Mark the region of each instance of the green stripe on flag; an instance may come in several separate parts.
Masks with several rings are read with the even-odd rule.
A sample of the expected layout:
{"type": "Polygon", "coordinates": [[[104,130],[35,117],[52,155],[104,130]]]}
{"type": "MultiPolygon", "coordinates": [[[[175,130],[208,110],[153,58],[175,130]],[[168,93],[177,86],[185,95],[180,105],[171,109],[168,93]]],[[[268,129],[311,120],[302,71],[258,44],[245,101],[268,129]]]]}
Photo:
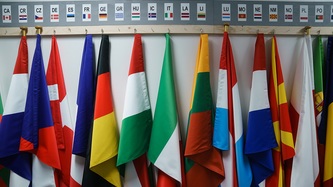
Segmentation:
{"type": "Polygon", "coordinates": [[[210,85],[210,73],[208,72],[201,72],[197,74],[196,86],[194,94],[193,102],[191,112],[192,113],[200,112],[205,111],[212,110],[213,106],[212,99],[212,95],[210,85]]]}
{"type": "Polygon", "coordinates": [[[123,119],[122,123],[121,136],[125,133],[127,138],[120,141],[119,147],[126,148],[129,149],[119,149],[118,155],[123,155],[120,157],[118,156],[117,164],[118,166],[124,164],[137,158],[146,152],[147,152],[149,144],[150,137],[152,125],[151,109],[142,112],[138,114],[123,119]]]}

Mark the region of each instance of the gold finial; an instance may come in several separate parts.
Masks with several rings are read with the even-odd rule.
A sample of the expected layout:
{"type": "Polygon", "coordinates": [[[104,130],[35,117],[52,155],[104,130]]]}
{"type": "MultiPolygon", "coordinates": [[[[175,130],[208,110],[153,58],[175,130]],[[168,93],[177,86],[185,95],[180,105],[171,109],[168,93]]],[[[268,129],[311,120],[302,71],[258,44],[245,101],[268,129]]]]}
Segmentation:
{"type": "Polygon", "coordinates": [[[224,26],[224,32],[228,32],[229,28],[230,24],[229,26],[229,23],[225,23],[224,26]]]}
{"type": "Polygon", "coordinates": [[[41,34],[43,30],[43,27],[41,26],[35,26],[36,32],[37,34],[41,34]]]}
{"type": "Polygon", "coordinates": [[[26,36],[26,35],[28,31],[28,27],[24,26],[22,26],[20,27],[22,36],[26,36]]]}
{"type": "Polygon", "coordinates": [[[310,35],[310,32],[311,26],[307,26],[304,28],[306,32],[306,35],[310,35]]]}

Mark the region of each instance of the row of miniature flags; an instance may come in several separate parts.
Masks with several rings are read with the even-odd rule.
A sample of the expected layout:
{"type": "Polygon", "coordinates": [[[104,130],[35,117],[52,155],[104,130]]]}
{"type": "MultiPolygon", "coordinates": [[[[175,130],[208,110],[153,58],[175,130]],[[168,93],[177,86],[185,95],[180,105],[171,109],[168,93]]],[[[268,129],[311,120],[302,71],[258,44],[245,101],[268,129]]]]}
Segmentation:
{"type": "MultiPolygon", "coordinates": [[[[309,22],[309,5],[300,5],[299,10],[299,18],[294,16],[294,5],[283,5],[284,13],[283,20],[286,22],[292,22],[296,19],[299,19],[299,22],[309,22]]],[[[114,3],[114,21],[124,21],[125,17],[125,7],[124,3],[114,3]]],[[[131,21],[141,21],[141,3],[131,3],[131,21]]],[[[237,4],[237,15],[236,19],[239,21],[248,21],[247,4],[237,4]]],[[[263,18],[263,11],[262,4],[253,4],[253,15],[251,19],[257,22],[262,22],[263,18]]],[[[28,10],[27,5],[18,5],[18,19],[19,23],[28,23],[28,10]]],[[[109,16],[108,8],[108,4],[98,4],[98,21],[107,21],[109,16]]],[[[2,5],[2,19],[3,23],[11,23],[13,18],[11,9],[11,5],[2,5]]],[[[180,20],[185,21],[190,19],[190,3],[180,3],[180,20]]],[[[147,17],[148,21],[152,21],[157,20],[157,3],[148,3],[147,12],[147,17]]],[[[33,20],[36,22],[44,22],[44,9],[43,5],[34,5],[34,13],[33,20]]],[[[92,11],[91,4],[82,4],[82,15],[81,17],[82,21],[92,21],[92,11]]],[[[206,21],[206,3],[197,3],[196,20],[201,21],[206,21]]],[[[66,22],[75,22],[76,15],[75,10],[75,4],[66,4],[66,22]]],[[[314,10],[314,22],[324,22],[324,5],[315,5],[314,10]]],[[[166,20],[173,20],[174,18],[173,3],[164,3],[164,12],[162,17],[166,20]]],[[[231,4],[222,4],[221,21],[231,21],[232,16],[231,12],[231,4]]],[[[278,12],[278,5],[270,4],[268,13],[269,22],[277,22],[279,17],[278,12]]],[[[60,18],[60,12],[59,5],[50,5],[50,22],[59,22],[60,18]]],[[[333,22],[333,5],[330,6],[330,22],[333,22]]]]}
{"type": "Polygon", "coordinates": [[[201,34],[196,63],[185,145],[183,149],[178,120],[176,95],[173,74],[171,37],[166,33],[166,45],[154,117],[152,115],[144,65],[141,35],[135,34],[126,88],[123,115],[119,131],[115,115],[112,98],[110,66],[110,48],[109,36],[103,34],[99,52],[96,77],[92,35],[86,35],[82,58],[78,90],[76,122],[72,123],[69,114],[68,102],[56,38],[52,36],[52,46],[47,70],[45,75],[41,46],[41,36],[37,34],[37,42],[30,73],[28,73],[28,49],[25,35],[21,39],[19,50],[0,126],[0,141],[5,143],[0,144],[0,155],[1,173],[7,173],[0,181],[1,185],[28,187],[32,180],[32,186],[65,186],[69,187],[90,186],[153,186],[156,180],[157,186],[177,187],[180,183],[183,187],[210,186],[237,186],[246,187],[264,184],[271,187],[288,186],[331,186],[333,178],[332,154],[333,130],[331,126],[333,117],[332,109],[333,97],[331,82],[333,74],[333,37],[328,38],[326,63],[324,64],[324,55],[321,37],[317,36],[315,50],[313,50],[311,35],[304,36],[298,57],[289,108],[287,99],[276,37],[272,37],[270,75],[267,80],[265,41],[263,34],[258,34],[255,46],[251,91],[247,127],[247,132],[243,131],[243,123],[236,71],[231,43],[227,32],[224,32],[219,69],[217,103],[214,107],[210,82],[209,40],[207,34],[201,34]],[[323,163],[321,171],[319,163],[323,163]],[[155,176],[153,170],[157,171],[155,176]]]}
{"type": "MultiPolygon", "coordinates": [[[[114,21],[125,21],[125,7],[124,3],[114,3],[114,21]]],[[[131,21],[139,21],[142,15],[141,10],[141,3],[131,3],[131,21]]],[[[18,5],[18,19],[19,23],[28,23],[28,9],[27,5],[18,5]]],[[[108,8],[108,4],[98,4],[98,21],[107,21],[109,16],[108,8]]],[[[33,18],[34,22],[44,22],[44,5],[34,5],[34,16],[33,18]]],[[[82,21],[91,21],[93,17],[92,16],[92,9],[91,4],[82,4],[82,13],[81,17],[82,21]]],[[[148,21],[152,21],[157,20],[157,3],[148,3],[147,12],[147,17],[148,21]]],[[[75,4],[66,4],[66,22],[75,22],[76,14],[75,8],[76,8],[75,4]]],[[[11,23],[12,20],[11,5],[2,5],[2,19],[3,23],[11,23]]],[[[164,12],[162,17],[166,20],[173,20],[174,16],[173,3],[164,3],[164,12]]],[[[199,21],[206,21],[206,3],[197,3],[197,8],[196,19],[199,21]]],[[[50,22],[59,22],[60,18],[60,12],[59,5],[50,5],[50,22]]],[[[190,3],[181,3],[180,20],[190,20],[190,3]]]]}

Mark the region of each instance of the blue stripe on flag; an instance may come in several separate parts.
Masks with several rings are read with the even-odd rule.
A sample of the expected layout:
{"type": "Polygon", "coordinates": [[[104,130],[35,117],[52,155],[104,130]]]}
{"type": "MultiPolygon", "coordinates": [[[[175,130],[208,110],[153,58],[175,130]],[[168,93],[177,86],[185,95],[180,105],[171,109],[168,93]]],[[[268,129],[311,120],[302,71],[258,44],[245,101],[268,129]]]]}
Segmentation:
{"type": "Polygon", "coordinates": [[[236,159],[237,168],[238,182],[239,187],[248,187],[251,185],[252,179],[252,173],[249,161],[246,155],[244,155],[244,137],[243,135],[236,141],[235,145],[236,159]]]}
{"type": "Polygon", "coordinates": [[[228,120],[229,122],[228,115],[228,110],[224,108],[216,108],[216,114],[214,127],[213,140],[213,146],[221,150],[228,150],[230,149],[229,140],[229,135],[228,120]]]}

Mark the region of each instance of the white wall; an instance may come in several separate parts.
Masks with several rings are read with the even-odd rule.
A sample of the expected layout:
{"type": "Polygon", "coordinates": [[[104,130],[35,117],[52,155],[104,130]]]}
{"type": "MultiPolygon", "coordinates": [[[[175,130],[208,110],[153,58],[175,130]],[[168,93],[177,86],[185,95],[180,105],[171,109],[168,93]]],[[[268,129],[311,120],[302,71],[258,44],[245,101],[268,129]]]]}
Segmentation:
{"type": "MultiPolygon", "coordinates": [[[[174,66],[180,124],[182,129],[183,139],[186,131],[187,121],[190,103],[190,97],[192,89],[192,84],[196,55],[199,39],[199,35],[171,35],[173,52],[174,66]]],[[[133,35],[110,35],[111,51],[111,68],[113,97],[118,124],[121,123],[123,108],[125,88],[131,54],[133,39],[133,35]]],[[[67,91],[69,97],[71,110],[71,115],[74,123],[76,112],[76,100],[81,59],[84,40],[84,36],[57,36],[58,41],[67,91]]],[[[254,48],[256,37],[255,35],[231,35],[231,41],[233,48],[238,78],[244,123],[246,123],[249,104],[254,48]]],[[[150,97],[151,105],[154,113],[165,45],[165,39],[163,35],[142,35],[144,51],[144,57],[150,97]]],[[[16,59],[19,42],[20,37],[5,37],[0,39],[0,88],[3,101],[6,100],[10,81],[16,59]]],[[[302,36],[277,36],[277,40],[278,44],[288,98],[290,97],[297,56],[298,46],[301,40],[302,36]]],[[[214,103],[215,102],[220,53],[221,53],[222,35],[210,35],[209,38],[211,73],[211,85],[213,92],[214,103]]],[[[51,36],[42,36],[42,46],[45,68],[47,67],[50,50],[51,40],[51,36]]],[[[30,66],[32,61],[35,45],[35,37],[28,37],[29,58],[30,66]]],[[[266,54],[268,61],[271,53],[271,36],[266,36],[266,54]]],[[[98,55],[100,40],[100,35],[95,35],[94,39],[96,58],[98,55]]]]}

